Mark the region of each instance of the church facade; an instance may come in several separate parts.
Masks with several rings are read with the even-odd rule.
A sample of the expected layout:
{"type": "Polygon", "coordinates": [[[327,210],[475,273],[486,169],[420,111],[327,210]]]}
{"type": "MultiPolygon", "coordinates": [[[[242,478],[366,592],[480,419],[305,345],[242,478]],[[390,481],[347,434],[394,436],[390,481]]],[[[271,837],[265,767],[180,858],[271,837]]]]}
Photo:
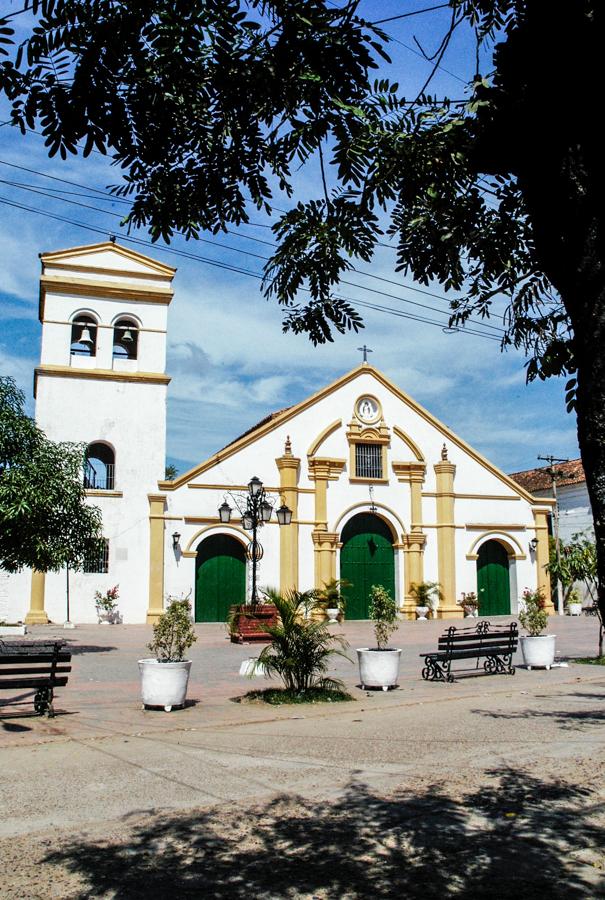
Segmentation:
{"type": "MultiPolygon", "coordinates": [[[[273,414],[202,463],[172,481],[164,480],[167,376],[165,370],[167,310],[172,298],[173,269],[112,242],[42,255],[40,310],[43,354],[35,374],[37,422],[52,439],[80,441],[88,446],[84,476],[88,497],[102,509],[105,540],[98,556],[70,578],[70,618],[76,622],[96,622],[94,593],[120,584],[119,610],[125,622],[155,622],[170,596],[190,596],[196,621],[224,621],[230,605],[251,599],[250,535],[238,510],[253,475],[261,480],[272,508],[285,504],[292,512],[291,524],[278,525],[274,512],[259,532],[258,584],[282,589],[319,587],[334,577],[348,580],[347,618],[367,618],[368,591],[373,583],[389,587],[404,617],[415,618],[411,584],[423,581],[440,582],[443,597],[436,614],[445,619],[461,617],[462,594],[477,591],[482,615],[515,614],[522,589],[542,586],[551,597],[545,566],[548,558],[548,517],[552,501],[534,497],[446,427],[374,367],[364,363],[296,405],[273,414]],[[220,522],[219,507],[226,501],[233,511],[230,522],[220,522]]],[[[65,620],[66,572],[58,573],[22,573],[4,582],[6,617],[40,623],[65,620]]]]}

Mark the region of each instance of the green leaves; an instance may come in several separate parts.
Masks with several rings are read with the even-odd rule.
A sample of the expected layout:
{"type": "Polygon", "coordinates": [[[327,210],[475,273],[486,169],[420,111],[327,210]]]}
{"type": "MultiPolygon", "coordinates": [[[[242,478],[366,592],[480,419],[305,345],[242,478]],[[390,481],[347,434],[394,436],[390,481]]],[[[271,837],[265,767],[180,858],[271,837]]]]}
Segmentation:
{"type": "Polygon", "coordinates": [[[83,448],[77,445],[51,442],[23,412],[24,397],[11,378],[0,378],[0,568],[13,572],[27,565],[40,571],[57,570],[68,564],[74,569],[81,566],[93,543],[101,537],[101,517],[99,509],[86,505],[82,477],[83,448]]]}

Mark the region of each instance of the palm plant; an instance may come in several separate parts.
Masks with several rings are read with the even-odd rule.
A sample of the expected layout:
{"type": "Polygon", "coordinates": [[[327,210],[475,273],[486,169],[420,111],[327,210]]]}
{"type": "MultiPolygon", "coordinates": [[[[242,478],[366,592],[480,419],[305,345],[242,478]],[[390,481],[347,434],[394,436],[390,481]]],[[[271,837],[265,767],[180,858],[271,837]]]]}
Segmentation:
{"type": "Polygon", "coordinates": [[[416,600],[416,605],[419,606],[432,608],[435,601],[441,601],[444,599],[440,583],[436,582],[422,582],[411,584],[409,590],[410,595],[416,600]]]}
{"type": "Polygon", "coordinates": [[[265,591],[268,600],[276,606],[279,618],[275,625],[265,626],[272,642],[261,651],[256,665],[258,669],[264,668],[269,676],[278,675],[282,680],[287,691],[299,694],[313,690],[342,691],[345,685],[339,680],[325,676],[332,656],[338,655],[348,659],[343,650],[349,645],[342,637],[331,633],[324,622],[305,620],[301,612],[314,599],[315,591],[303,592],[292,590],[282,595],[273,588],[265,591]]]}
{"type": "Polygon", "coordinates": [[[324,583],[323,588],[316,590],[314,593],[316,597],[316,603],[321,609],[338,608],[340,613],[344,613],[346,603],[345,599],[342,595],[342,590],[353,586],[347,579],[332,579],[324,583]]]}

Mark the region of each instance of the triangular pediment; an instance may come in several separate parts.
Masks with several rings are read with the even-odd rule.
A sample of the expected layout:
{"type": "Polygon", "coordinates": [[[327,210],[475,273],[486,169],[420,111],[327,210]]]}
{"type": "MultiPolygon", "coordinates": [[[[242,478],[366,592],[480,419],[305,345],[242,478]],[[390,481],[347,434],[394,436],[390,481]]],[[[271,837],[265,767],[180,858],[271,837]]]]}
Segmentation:
{"type": "MultiPolygon", "coordinates": [[[[193,480],[227,459],[259,441],[272,431],[291,422],[304,412],[324,401],[358,378],[370,376],[373,380],[439,433],[444,443],[457,448],[497,479],[516,495],[531,503],[541,503],[539,499],[535,498],[506,474],[499,469],[412,398],[371,365],[363,363],[297,404],[267,417],[211,457],[182,475],[173,482],[160,482],[160,487],[165,490],[173,490],[193,480]]],[[[420,453],[411,440],[397,428],[397,423],[393,422],[394,430],[410,448],[415,458],[421,458],[420,453]]],[[[326,434],[342,423],[338,421],[327,427],[326,434]]],[[[342,425],[347,426],[343,418],[342,425]]]]}
{"type": "Polygon", "coordinates": [[[173,277],[176,269],[143,254],[114,242],[109,241],[96,244],[40,254],[43,270],[58,268],[77,271],[86,271],[92,274],[97,270],[99,274],[110,272],[114,274],[173,277]]]}

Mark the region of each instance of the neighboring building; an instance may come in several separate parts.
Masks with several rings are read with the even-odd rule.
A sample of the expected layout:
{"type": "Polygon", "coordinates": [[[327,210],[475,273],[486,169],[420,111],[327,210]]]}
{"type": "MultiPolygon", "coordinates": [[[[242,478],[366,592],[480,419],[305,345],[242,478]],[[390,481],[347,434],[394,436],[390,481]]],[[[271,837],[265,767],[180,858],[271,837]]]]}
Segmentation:
{"type": "MultiPolygon", "coordinates": [[[[173,269],[111,242],[42,255],[41,291],[42,359],[35,376],[37,421],[51,439],[82,441],[89,447],[84,477],[91,500],[102,508],[106,544],[81,573],[71,573],[71,619],[83,622],[95,621],[94,593],[120,583],[120,610],[126,622],[156,621],[168,595],[191,594],[197,621],[224,621],[230,605],[250,598],[249,536],[238,519],[222,525],[217,510],[230,493],[245,491],[251,476],[260,476],[275,506],[285,502],[293,512],[292,524],[278,527],[274,517],[259,533],[264,552],[259,564],[259,583],[284,589],[318,587],[334,576],[349,579],[348,618],[366,618],[369,588],[378,582],[390,588],[405,616],[415,616],[409,585],[422,580],[440,581],[445,596],[437,613],[444,618],[459,617],[462,592],[478,591],[483,615],[516,613],[520,591],[527,586],[550,586],[544,569],[548,556],[548,518],[553,501],[535,497],[469,446],[372,366],[362,364],[298,404],[271,415],[204,462],[173,481],[163,481],[165,458],[166,385],[165,362],[167,309],[172,297],[173,269]]],[[[0,597],[10,618],[39,622],[65,619],[65,574],[7,576],[0,588],[0,597]]]]}
{"type": "MultiPolygon", "coordinates": [[[[559,537],[565,542],[569,542],[576,533],[594,539],[594,527],[591,506],[586,485],[586,480],[581,459],[575,459],[554,465],[559,515],[559,537]]],[[[535,497],[554,498],[553,485],[550,466],[512,473],[510,477],[535,497]]]]}

